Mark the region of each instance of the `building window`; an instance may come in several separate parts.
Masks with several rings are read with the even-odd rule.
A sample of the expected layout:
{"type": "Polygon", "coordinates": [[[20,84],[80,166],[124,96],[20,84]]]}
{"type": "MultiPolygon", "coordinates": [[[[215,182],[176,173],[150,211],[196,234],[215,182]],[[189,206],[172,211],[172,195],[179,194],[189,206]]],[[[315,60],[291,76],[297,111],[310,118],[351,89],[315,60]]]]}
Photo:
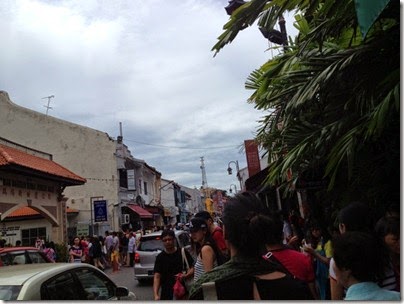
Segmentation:
{"type": "Polygon", "coordinates": [[[138,180],[139,190],[139,194],[142,194],[142,180],[140,179],[138,180]]]}
{"type": "Polygon", "coordinates": [[[147,183],[148,182],[144,182],[144,194],[147,195],[148,194],[147,183]]]}
{"type": "Polygon", "coordinates": [[[129,187],[128,186],[127,175],[127,173],[125,169],[121,169],[117,170],[119,171],[119,183],[120,187],[125,188],[129,187]]]}
{"type": "Polygon", "coordinates": [[[21,237],[22,245],[25,246],[35,246],[35,242],[37,237],[39,237],[45,241],[46,241],[46,227],[39,227],[41,228],[22,229],[21,232],[21,237]]]}

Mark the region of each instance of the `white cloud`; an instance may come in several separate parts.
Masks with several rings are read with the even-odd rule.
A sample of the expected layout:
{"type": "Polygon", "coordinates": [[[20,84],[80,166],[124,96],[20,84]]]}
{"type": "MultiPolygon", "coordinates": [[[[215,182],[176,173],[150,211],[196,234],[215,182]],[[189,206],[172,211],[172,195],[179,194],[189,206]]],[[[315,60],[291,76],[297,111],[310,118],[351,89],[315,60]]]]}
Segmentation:
{"type": "MultiPolygon", "coordinates": [[[[215,57],[211,50],[228,19],[224,8],[229,1],[205,0],[148,0],[118,1],[100,0],[46,1],[32,0],[12,1],[5,0],[0,2],[0,26],[3,48],[1,58],[0,89],[7,91],[14,102],[22,106],[45,113],[46,96],[52,95],[50,115],[104,131],[115,138],[119,132],[119,122],[123,122],[124,142],[128,145],[134,156],[144,160],[163,174],[163,178],[174,179],[180,184],[191,187],[201,185],[200,157],[204,155],[209,186],[227,189],[231,183],[237,183],[235,176],[228,176],[226,169],[229,161],[238,160],[241,168],[246,165],[245,155],[239,153],[239,146],[246,139],[252,138],[258,125],[257,121],[264,115],[245,102],[252,92],[246,91],[244,85],[247,75],[271,57],[271,52],[266,51],[268,44],[255,26],[240,33],[238,37],[215,57]]],[[[288,30],[292,29],[292,23],[287,21],[288,30]]]]}

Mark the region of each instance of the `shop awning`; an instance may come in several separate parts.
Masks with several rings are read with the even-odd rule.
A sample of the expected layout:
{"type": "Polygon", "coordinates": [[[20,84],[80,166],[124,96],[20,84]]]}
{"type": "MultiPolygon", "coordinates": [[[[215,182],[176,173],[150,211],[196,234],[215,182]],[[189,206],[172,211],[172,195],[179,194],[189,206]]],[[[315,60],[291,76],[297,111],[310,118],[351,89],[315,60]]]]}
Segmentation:
{"type": "Polygon", "coordinates": [[[153,215],[149,212],[141,207],[136,205],[128,204],[127,207],[136,213],[141,217],[139,218],[152,219],[153,217],[153,215]]]}

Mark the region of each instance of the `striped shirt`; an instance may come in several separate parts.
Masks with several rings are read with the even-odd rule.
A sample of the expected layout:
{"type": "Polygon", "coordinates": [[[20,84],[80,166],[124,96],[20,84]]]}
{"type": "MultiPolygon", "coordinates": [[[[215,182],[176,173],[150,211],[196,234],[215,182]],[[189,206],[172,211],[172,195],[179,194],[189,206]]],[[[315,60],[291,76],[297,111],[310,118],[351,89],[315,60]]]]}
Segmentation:
{"type": "MultiPolygon", "coordinates": [[[[196,262],[194,266],[194,281],[196,281],[205,273],[204,269],[204,265],[202,260],[199,254],[196,261],[196,262]]],[[[213,267],[214,268],[218,266],[216,259],[215,259],[213,267]]]]}

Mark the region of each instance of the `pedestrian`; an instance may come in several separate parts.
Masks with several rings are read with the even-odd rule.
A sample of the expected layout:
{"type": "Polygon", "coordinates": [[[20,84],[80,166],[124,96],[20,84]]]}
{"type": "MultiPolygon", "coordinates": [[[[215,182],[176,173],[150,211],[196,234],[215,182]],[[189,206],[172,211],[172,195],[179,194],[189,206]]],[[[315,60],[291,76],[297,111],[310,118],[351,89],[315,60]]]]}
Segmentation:
{"type": "Polygon", "coordinates": [[[307,286],[280,271],[278,265],[262,257],[266,250],[267,237],[271,232],[268,224],[270,211],[264,203],[256,196],[249,192],[243,192],[229,199],[225,206],[222,219],[225,239],[230,250],[231,259],[227,262],[202,275],[198,281],[194,282],[190,294],[190,300],[286,300],[309,300],[313,299],[307,286]]]}
{"type": "Polygon", "coordinates": [[[107,254],[107,260],[110,261],[111,261],[111,255],[113,247],[113,238],[112,233],[111,233],[107,230],[106,232],[105,230],[105,235],[104,244],[106,248],[107,254]]]}
{"type": "Polygon", "coordinates": [[[73,240],[73,244],[71,244],[71,246],[69,250],[70,262],[73,263],[81,263],[82,261],[83,251],[80,242],[80,238],[76,236],[73,240]]]}
{"type": "Polygon", "coordinates": [[[383,278],[379,281],[379,285],[383,288],[390,290],[394,290],[400,292],[400,283],[401,279],[400,272],[400,219],[395,216],[385,216],[380,218],[376,224],[375,230],[376,234],[380,241],[384,246],[385,250],[384,251],[384,258],[385,269],[383,278]]]}
{"type": "Polygon", "coordinates": [[[98,237],[97,236],[93,236],[92,238],[91,236],[90,242],[91,246],[89,250],[89,256],[90,256],[92,260],[92,264],[96,267],[102,270],[104,270],[104,267],[102,263],[101,262],[102,253],[101,244],[98,237]]]}
{"type": "Polygon", "coordinates": [[[334,238],[333,243],[334,259],[335,263],[333,265],[338,283],[347,288],[345,300],[359,300],[363,301],[376,300],[384,301],[388,300],[399,301],[401,298],[399,292],[383,289],[375,283],[379,277],[383,274],[383,264],[379,262],[382,258],[382,251],[376,238],[372,235],[368,233],[357,231],[352,231],[340,235],[334,238]]]}
{"type": "MultiPolygon", "coordinates": [[[[338,228],[340,234],[343,234],[349,231],[360,231],[370,233],[372,232],[374,225],[373,217],[371,213],[369,206],[362,202],[355,201],[350,203],[343,208],[339,211],[337,216],[338,228]]],[[[333,264],[334,264],[334,259],[331,257],[329,269],[330,287],[331,299],[336,301],[343,300],[346,290],[341,284],[338,284],[333,264]]]]}
{"type": "Polygon", "coordinates": [[[128,244],[128,250],[129,262],[129,266],[132,267],[134,266],[134,257],[136,250],[136,242],[135,233],[131,232],[128,236],[129,239],[128,244]]]}
{"type": "Polygon", "coordinates": [[[284,239],[284,224],[282,216],[279,214],[274,213],[270,218],[268,222],[268,228],[272,233],[268,235],[266,246],[266,248],[271,254],[271,258],[281,265],[293,276],[303,281],[307,284],[314,299],[319,299],[318,293],[316,288],[315,279],[315,274],[311,258],[306,254],[297,251],[283,243],[284,239]]]}
{"type": "Polygon", "coordinates": [[[311,226],[309,229],[309,234],[306,239],[310,242],[310,246],[303,246],[303,250],[312,256],[314,264],[316,279],[317,290],[318,290],[321,300],[328,300],[331,298],[330,291],[329,265],[332,257],[332,246],[330,237],[325,230],[321,228],[319,224],[312,220],[311,226]]]}
{"type": "Polygon", "coordinates": [[[81,236],[80,241],[81,247],[83,251],[82,260],[82,262],[90,263],[89,250],[89,244],[88,237],[81,236]]]}
{"type": "Polygon", "coordinates": [[[129,238],[127,233],[121,232],[119,233],[120,249],[119,247],[120,253],[120,262],[121,264],[126,266],[130,262],[127,260],[128,250],[128,244],[129,238]]]}
{"type": "Polygon", "coordinates": [[[194,245],[197,258],[194,267],[194,281],[197,281],[202,274],[208,272],[219,265],[218,258],[220,253],[218,248],[208,229],[206,222],[203,218],[195,217],[191,219],[189,227],[190,228],[191,238],[194,245]]]}
{"type": "Polygon", "coordinates": [[[54,247],[53,242],[46,242],[43,251],[44,253],[49,260],[54,263],[56,260],[56,253],[54,247]]]}
{"type": "Polygon", "coordinates": [[[227,257],[229,256],[229,252],[223,235],[223,231],[221,227],[214,222],[212,217],[210,213],[207,211],[202,211],[195,214],[196,219],[197,218],[203,218],[208,226],[208,229],[217,246],[221,251],[223,255],[227,257]]]}
{"type": "Polygon", "coordinates": [[[17,244],[14,246],[19,247],[21,246],[21,240],[17,240],[16,243],[17,244]]]}
{"type": "Polygon", "coordinates": [[[44,247],[44,241],[39,237],[37,237],[35,242],[35,246],[38,250],[42,251],[44,247]]]}
{"type": "Polygon", "coordinates": [[[120,244],[119,240],[118,233],[114,231],[112,234],[113,240],[112,238],[111,259],[112,268],[113,272],[111,273],[115,273],[120,269],[119,256],[120,258],[119,248],[119,244],[120,244]]]}
{"type": "MultiPolygon", "coordinates": [[[[154,296],[154,300],[173,300],[173,289],[176,279],[176,275],[183,272],[184,268],[182,257],[181,249],[176,247],[175,234],[173,230],[165,229],[161,234],[161,239],[165,250],[158,254],[155,261],[154,270],[153,290],[154,296]]],[[[194,272],[193,267],[190,267],[186,273],[181,276],[184,280],[192,277],[194,272]]],[[[186,258],[190,266],[194,264],[194,260],[187,250],[185,250],[186,258]]]]}
{"type": "Polygon", "coordinates": [[[102,252],[101,256],[100,261],[104,268],[104,269],[107,268],[111,267],[110,260],[111,259],[108,259],[107,251],[104,240],[103,236],[99,236],[98,239],[100,243],[101,247],[101,252],[102,252]]]}

